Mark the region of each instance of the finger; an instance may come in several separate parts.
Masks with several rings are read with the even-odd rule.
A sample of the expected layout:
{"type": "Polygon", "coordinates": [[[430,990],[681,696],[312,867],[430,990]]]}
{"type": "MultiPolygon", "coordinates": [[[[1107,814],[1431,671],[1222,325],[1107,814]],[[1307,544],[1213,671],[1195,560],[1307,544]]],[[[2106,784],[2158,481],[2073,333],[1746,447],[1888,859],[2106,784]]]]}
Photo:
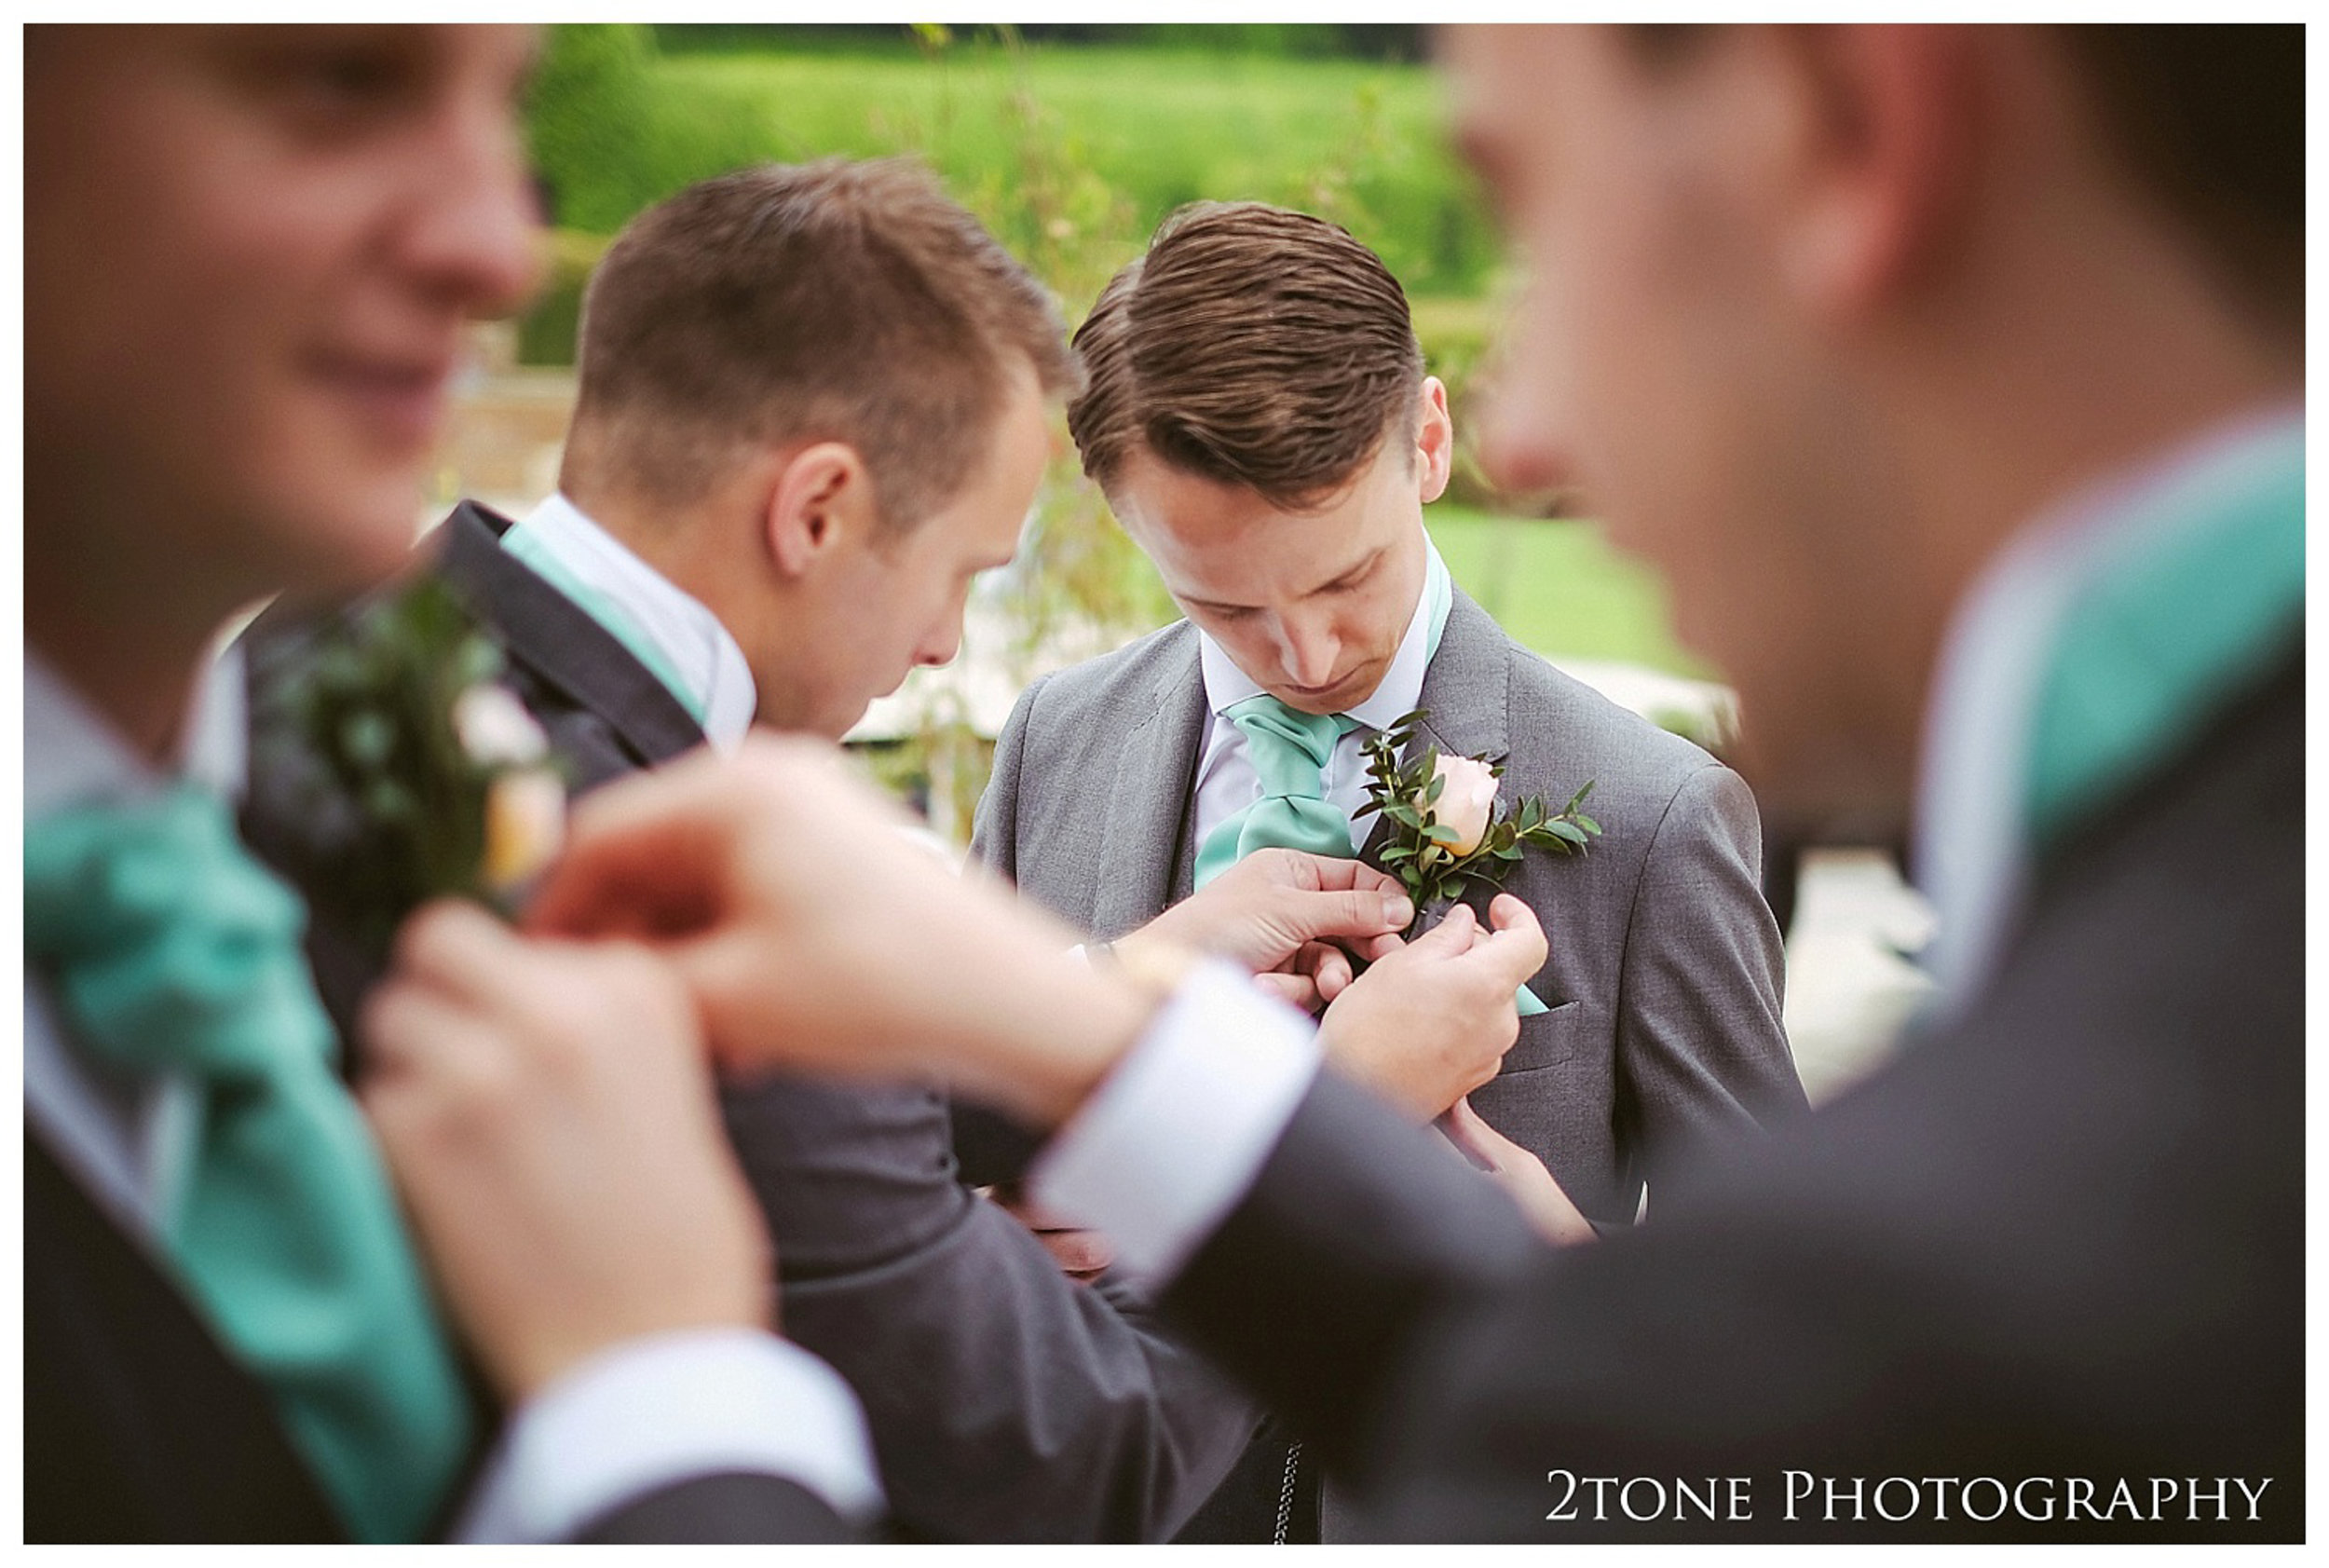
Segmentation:
{"type": "Polygon", "coordinates": [[[1491,1170],[1502,1170],[1517,1147],[1488,1125],[1469,1105],[1467,1096],[1457,1098],[1446,1114],[1444,1128],[1451,1142],[1484,1167],[1491,1170]]]}
{"type": "Polygon", "coordinates": [[[439,1058],[462,1049],[479,1026],[475,1013],[443,990],[424,982],[393,980],[378,986],[366,1000],[357,1021],[366,1083],[426,1078],[439,1058]]]}
{"type": "Polygon", "coordinates": [[[1063,1272],[1079,1276],[1098,1275],[1113,1263],[1115,1255],[1112,1244],[1102,1233],[1086,1230],[1040,1232],[1038,1238],[1063,1272]]]}
{"type": "Polygon", "coordinates": [[[1338,948],[1323,943],[1314,943],[1304,948],[1296,957],[1295,967],[1298,972],[1309,974],[1314,982],[1321,1003],[1329,1003],[1348,987],[1355,975],[1349,957],[1338,948]]]}
{"type": "Polygon", "coordinates": [[[397,973],[474,1002],[490,1003],[505,994],[509,977],[525,964],[525,944],[502,921],[475,905],[455,900],[440,900],[419,908],[397,934],[393,961],[397,973]]]}
{"type": "Polygon", "coordinates": [[[1525,903],[1508,894],[1500,894],[1491,906],[1490,918],[1494,928],[1478,946],[1492,965],[1510,975],[1512,984],[1516,989],[1543,967],[1548,954],[1548,944],[1535,915],[1525,903]]]}
{"type": "Polygon", "coordinates": [[[1370,889],[1310,893],[1290,891],[1284,894],[1280,925],[1287,934],[1303,943],[1327,938],[1368,938],[1403,930],[1412,918],[1412,907],[1404,893],[1370,889]]]}
{"type": "Polygon", "coordinates": [[[1318,892],[1348,892],[1400,894],[1404,898],[1404,891],[1396,879],[1354,858],[1318,856],[1296,851],[1279,851],[1287,857],[1290,870],[1301,879],[1301,885],[1318,892]]]}
{"type": "Polygon", "coordinates": [[[1317,984],[1311,976],[1272,970],[1253,976],[1254,984],[1262,991],[1304,1011],[1314,1011],[1320,1004],[1317,984]]]}
{"type": "Polygon", "coordinates": [[[1370,963],[1382,960],[1406,946],[1405,938],[1398,933],[1387,933],[1379,936],[1356,940],[1351,943],[1351,948],[1356,956],[1370,963]]]}
{"type": "Polygon", "coordinates": [[[525,916],[529,930],[594,935],[608,932],[679,934],[709,925],[721,903],[722,878],[740,830],[738,796],[750,783],[695,757],[660,771],[627,779],[584,798],[573,810],[565,853],[549,869],[525,916]]]}

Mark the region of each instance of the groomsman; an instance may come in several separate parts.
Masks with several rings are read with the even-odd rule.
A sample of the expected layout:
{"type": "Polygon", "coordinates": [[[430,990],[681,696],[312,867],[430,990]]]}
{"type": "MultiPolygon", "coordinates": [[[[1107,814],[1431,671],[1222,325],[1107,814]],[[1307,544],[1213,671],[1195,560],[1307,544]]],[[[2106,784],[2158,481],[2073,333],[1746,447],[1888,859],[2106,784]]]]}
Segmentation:
{"type": "Polygon", "coordinates": [[[1617,536],[1667,568],[1683,625],[1737,680],[1764,787],[1793,804],[1910,814],[1940,918],[1940,1007],[1893,1067],[1788,1133],[1705,1166],[1671,1219],[1617,1241],[1550,1253],[1423,1135],[1318,1068],[1305,1028],[1230,978],[1060,971],[1044,934],[896,853],[873,864],[843,852],[881,819],[820,756],[781,746],[601,798],[539,907],[546,927],[586,932],[620,918],[616,893],[684,912],[660,936],[724,1052],[880,1073],[946,1070],[1064,1129],[1035,1176],[1038,1196],[1106,1229],[1177,1314],[1355,1479],[1384,1532],[1421,1538],[1823,1535],[2301,1539],[2303,1529],[2303,32],[2292,28],[1640,28],[1456,30],[1448,44],[1464,141],[1532,261],[1498,459],[1514,478],[1581,483],[1617,536]],[[915,968],[892,963],[881,911],[922,899],[915,968]],[[813,963],[815,1013],[767,976],[813,963]]]}
{"type": "MultiPolygon", "coordinates": [[[[838,738],[913,667],[951,659],[974,575],[1009,562],[1047,460],[1057,402],[1081,382],[1054,303],[1040,284],[918,165],[834,160],[745,170],[695,184],[644,212],[616,239],[589,285],[579,346],[579,390],[557,492],[520,520],[463,502],[428,544],[433,568],[507,644],[510,684],[542,722],[582,791],[704,745],[731,753],[755,725],[838,738]]],[[[979,1539],[1143,1539],[1170,1534],[1220,1480],[1258,1418],[1251,1404],[1116,1279],[1080,1288],[1013,1217],[955,1179],[948,1098],[930,1087],[870,1088],[756,1073],[722,1086],[726,1124],[774,1239],[787,1335],[838,1368],[863,1398],[895,1528],[922,1536],[979,1539]]],[[[1390,879],[1344,863],[1311,869],[1283,852],[1212,890],[1173,929],[1267,968],[1310,934],[1376,938],[1403,923],[1390,879]],[[1250,935],[1267,921],[1296,921],[1288,934],[1250,935]]],[[[295,765],[253,781],[253,836],[317,902],[317,965],[334,1012],[352,1019],[378,975],[351,942],[334,842],[317,838],[295,765]]],[[[1463,1037],[1463,1075],[1451,1078],[1417,1040],[1400,1039],[1381,1068],[1445,1100],[1478,1081],[1511,1031],[1432,975],[1444,1012],[1428,1035],[1463,1037]]],[[[250,638],[257,707],[334,634],[334,622],[282,615],[250,638]]],[[[1389,1032],[1366,1021],[1429,947],[1355,991],[1330,1026],[1355,1050],[1389,1032]]],[[[900,964],[915,962],[915,913],[901,905],[894,921],[900,964]]]]}
{"type": "MultiPolygon", "coordinates": [[[[1240,202],[1184,208],[1103,291],[1075,337],[1087,379],[1068,411],[1084,469],[1154,565],[1187,619],[1106,657],[1045,677],[1023,694],[1001,737],[974,848],[1028,896],[1104,939],[1146,923],[1262,846],[1377,861],[1392,824],[1351,814],[1366,801],[1366,742],[1417,707],[1442,755],[1505,757],[1502,794],[1562,803],[1589,782],[1588,810],[1604,831],[1582,855],[1530,851],[1505,880],[1552,935],[1546,968],[1530,978],[1514,1048],[1468,1105],[1488,1126],[1543,1161],[1587,1218],[1606,1227],[1629,1224],[1698,1150],[1751,1136],[1805,1108],[1781,1023],[1781,938],[1763,895],[1755,803],[1736,773],[1520,648],[1451,579],[1423,519],[1448,484],[1456,439],[1443,385],[1425,371],[1403,290],[1377,255],[1341,227],[1293,211],[1240,202]]],[[[1346,1521],[1285,1438],[1272,1434],[1192,1525],[1197,1539],[1335,1538],[1346,1521]]]]}
{"type": "Polygon", "coordinates": [[[237,841],[231,811],[243,739],[232,680],[195,702],[211,637],[237,608],[275,591],[345,589],[398,566],[468,318],[514,308],[538,271],[531,203],[513,112],[533,47],[520,29],[32,27],[25,29],[25,854],[24,1532],[30,1540],[412,1539],[440,1534],[618,1538],[836,1536],[878,1500],[856,1405],[830,1369],[768,1332],[765,1242],[714,1124],[701,1067],[626,1048],[642,1032],[691,1030],[687,1002],[639,956],[495,945],[412,955],[575,1005],[567,1044],[595,1055],[556,1110],[591,1149],[555,1215],[504,1188],[465,1198],[508,1227],[494,1254],[421,1266],[297,946],[304,909],[237,841]],[[470,1312],[473,1371],[440,1316],[437,1288],[470,1312]],[[697,1081],[661,1100],[641,1086],[656,1071],[697,1081]]]}

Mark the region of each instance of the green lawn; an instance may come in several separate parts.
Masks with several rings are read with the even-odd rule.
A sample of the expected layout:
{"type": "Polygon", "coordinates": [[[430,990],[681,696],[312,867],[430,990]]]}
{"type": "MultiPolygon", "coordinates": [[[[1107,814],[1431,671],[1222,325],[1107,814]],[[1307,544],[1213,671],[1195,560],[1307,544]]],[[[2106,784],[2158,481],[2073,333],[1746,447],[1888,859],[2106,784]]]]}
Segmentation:
{"type": "Polygon", "coordinates": [[[1455,579],[1521,643],[1549,656],[1626,661],[1697,678],[1710,678],[1712,672],[1678,644],[1672,635],[1663,585],[1652,568],[1610,548],[1594,523],[1499,517],[1442,503],[1428,510],[1427,524],[1455,579]]]}

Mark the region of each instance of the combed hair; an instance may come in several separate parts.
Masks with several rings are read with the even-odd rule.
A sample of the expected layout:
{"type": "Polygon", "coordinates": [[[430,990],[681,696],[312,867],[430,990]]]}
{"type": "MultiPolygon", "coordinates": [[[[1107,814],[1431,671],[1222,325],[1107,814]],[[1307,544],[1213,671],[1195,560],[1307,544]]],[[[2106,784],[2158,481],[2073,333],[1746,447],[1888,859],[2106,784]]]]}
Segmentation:
{"type": "Polygon", "coordinates": [[[695,184],[640,214],[620,235],[591,279],[582,310],[576,425],[561,483],[568,489],[612,486],[674,507],[700,498],[743,450],[829,439],[851,445],[865,462],[884,524],[907,528],[937,510],[966,482],[988,446],[1013,376],[1027,365],[1047,395],[1066,396],[1081,383],[1051,294],[918,164],[906,159],[839,160],[746,169],[695,184]]]}
{"type": "Polygon", "coordinates": [[[1379,452],[1389,430],[1415,417],[1424,368],[1404,291],[1378,256],[1343,228],[1312,216],[1258,203],[1199,203],[1168,216],[1145,252],[1110,280],[1074,338],[1087,381],[1069,404],[1069,423],[1086,472],[1105,491],[1112,488],[1127,457],[1144,448],[1164,464],[1205,479],[1249,489],[1281,508],[1302,509],[1344,488],[1379,452]]]}

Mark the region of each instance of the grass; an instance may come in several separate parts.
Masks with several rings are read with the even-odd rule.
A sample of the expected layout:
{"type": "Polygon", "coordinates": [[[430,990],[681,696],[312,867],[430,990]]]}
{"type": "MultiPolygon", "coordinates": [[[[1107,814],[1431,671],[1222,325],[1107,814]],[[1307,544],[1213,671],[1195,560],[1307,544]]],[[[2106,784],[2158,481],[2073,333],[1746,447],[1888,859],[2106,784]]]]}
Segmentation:
{"type": "Polygon", "coordinates": [[[664,54],[648,68],[656,95],[718,119],[720,143],[780,159],[918,151],[974,207],[980,187],[1017,177],[1030,133],[1053,142],[1067,159],[1129,198],[1136,238],[1186,200],[1254,198],[1293,204],[1337,218],[1379,250],[1412,292],[1458,293],[1475,289],[1494,259],[1493,241],[1470,186],[1446,148],[1438,89],[1429,71],[1411,66],[1137,49],[961,45],[928,60],[887,54],[664,54]]]}
{"type": "Polygon", "coordinates": [[[1442,503],[1428,510],[1427,525],[1454,579],[1522,644],[1548,656],[1628,661],[1695,678],[1713,678],[1713,672],[1673,638],[1664,586],[1653,568],[1611,548],[1593,523],[1500,517],[1442,503]]]}

